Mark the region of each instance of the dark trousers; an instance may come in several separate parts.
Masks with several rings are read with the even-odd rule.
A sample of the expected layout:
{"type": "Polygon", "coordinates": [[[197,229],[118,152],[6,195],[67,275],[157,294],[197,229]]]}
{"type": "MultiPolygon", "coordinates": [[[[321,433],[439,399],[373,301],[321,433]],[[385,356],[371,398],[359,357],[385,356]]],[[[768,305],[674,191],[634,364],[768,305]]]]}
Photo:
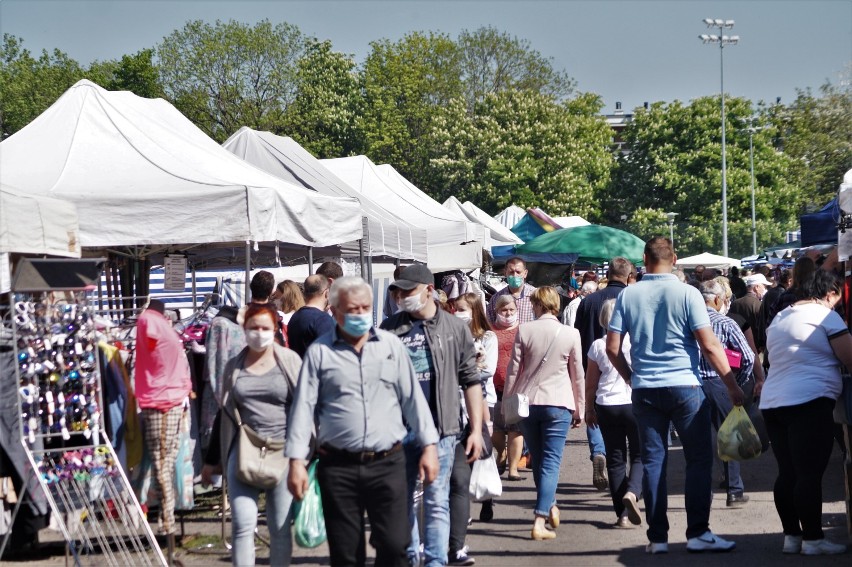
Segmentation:
{"type": "Polygon", "coordinates": [[[400,451],[378,461],[367,464],[358,464],[321,456],[317,472],[321,493],[329,547],[331,566],[362,566],[365,562],[362,543],[364,537],[363,519],[365,510],[371,525],[370,543],[376,550],[376,565],[408,567],[406,548],[410,540],[410,529],[408,521],[406,485],[405,454],[400,451]]]}
{"type": "Polygon", "coordinates": [[[623,498],[627,492],[633,493],[638,499],[641,495],[644,469],[642,463],[638,428],[631,404],[603,406],[596,404],[596,412],[607,455],[607,468],[610,491],[616,515],[620,517],[624,511],[623,498]],[[630,464],[629,473],[627,469],[628,459],[630,464]]]}
{"type": "Polygon", "coordinates": [[[464,547],[470,513],[470,502],[469,489],[471,473],[471,467],[467,462],[467,457],[465,453],[465,446],[461,443],[457,443],[450,481],[450,518],[449,551],[451,557],[464,547]]]}
{"type": "MultiPolygon", "coordinates": [[[[705,378],[702,384],[702,388],[708,400],[711,416],[711,423],[717,432],[733,408],[733,404],[727,392],[727,388],[720,377],[705,378]]],[[[733,460],[728,462],[722,461],[725,483],[728,495],[742,495],[744,491],[744,486],[740,471],[740,461],[733,460]]]]}
{"type": "Polygon", "coordinates": [[[806,540],[816,540],[824,537],[821,525],[822,503],[822,479],[832,451],[834,426],[833,417],[834,400],[827,398],[819,398],[803,404],[762,410],[773,451],[778,464],[778,477],[774,486],[774,498],[777,511],[781,520],[785,535],[800,535],[806,540]]]}

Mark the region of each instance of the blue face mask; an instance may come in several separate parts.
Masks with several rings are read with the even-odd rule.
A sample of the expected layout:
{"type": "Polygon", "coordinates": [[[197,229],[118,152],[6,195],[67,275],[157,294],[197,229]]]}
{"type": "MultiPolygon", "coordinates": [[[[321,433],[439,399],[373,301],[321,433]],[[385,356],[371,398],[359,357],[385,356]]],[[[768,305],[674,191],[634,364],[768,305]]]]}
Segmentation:
{"type": "Polygon", "coordinates": [[[524,282],[524,278],[520,276],[507,276],[506,280],[509,287],[513,289],[517,289],[523,286],[524,282]]]}
{"type": "Polygon", "coordinates": [[[353,337],[360,337],[369,331],[373,324],[372,315],[371,313],[367,313],[363,314],[345,314],[342,328],[344,332],[353,337]]]}

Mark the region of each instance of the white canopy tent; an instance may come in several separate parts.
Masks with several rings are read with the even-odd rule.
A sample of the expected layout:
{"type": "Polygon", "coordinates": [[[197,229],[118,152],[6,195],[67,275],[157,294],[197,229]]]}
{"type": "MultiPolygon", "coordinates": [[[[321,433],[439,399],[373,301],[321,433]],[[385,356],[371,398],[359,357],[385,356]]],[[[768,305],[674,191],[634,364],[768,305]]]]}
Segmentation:
{"type": "Polygon", "coordinates": [[[704,252],[704,253],[689,257],[677,259],[676,268],[691,269],[701,265],[713,269],[727,269],[733,266],[741,267],[740,260],[704,252]]]}
{"type": "Polygon", "coordinates": [[[364,156],[319,160],[347,184],[376,201],[404,221],[428,230],[428,266],[434,273],[456,269],[481,268],[484,231],[482,227],[449,210],[411,184],[390,166],[378,166],[364,156]]]}
{"type": "Polygon", "coordinates": [[[78,220],[76,208],[72,203],[48,197],[30,195],[0,183],[0,293],[8,292],[11,288],[11,267],[10,254],[46,255],[79,258],[81,254],[78,230],[78,220]]]}
{"type": "Polygon", "coordinates": [[[79,258],[81,254],[79,241],[77,208],[70,202],[44,196],[27,194],[4,184],[0,184],[0,253],[11,253],[45,255],[79,258]]]}
{"type": "Polygon", "coordinates": [[[368,244],[366,253],[371,256],[381,256],[427,262],[427,235],[425,230],[404,222],[368,196],[357,191],[345,183],[292,138],[280,136],[243,127],[222,144],[224,148],[251,164],[281,179],[325,195],[354,198],[360,202],[362,212],[367,219],[368,234],[364,234],[368,244]]]}
{"type": "Polygon", "coordinates": [[[472,222],[476,222],[484,226],[490,234],[490,246],[508,245],[517,244],[523,244],[522,240],[492,217],[469,201],[462,203],[455,197],[451,195],[443,204],[443,206],[464,216],[472,222]]]}
{"type": "Polygon", "coordinates": [[[58,197],[76,204],[80,221],[80,244],[84,247],[106,247],[166,245],[176,247],[196,244],[276,241],[305,246],[325,246],[362,238],[360,207],[356,200],[323,196],[274,177],[242,161],[209,138],[166,101],[141,98],[129,92],[110,92],[84,79],[69,89],[59,100],[27,126],[0,144],[0,167],[4,181],[30,194],[58,197]]]}
{"type": "MultiPolygon", "coordinates": [[[[838,196],[838,203],[843,215],[852,215],[852,168],[845,173],[842,183],[839,185],[838,196]]],[[[847,229],[838,233],[838,247],[839,259],[842,261],[848,261],[852,256],[852,230],[847,229]]]]}
{"type": "Polygon", "coordinates": [[[526,214],[526,210],[516,205],[511,205],[494,217],[500,224],[509,229],[515,226],[526,214]]]}

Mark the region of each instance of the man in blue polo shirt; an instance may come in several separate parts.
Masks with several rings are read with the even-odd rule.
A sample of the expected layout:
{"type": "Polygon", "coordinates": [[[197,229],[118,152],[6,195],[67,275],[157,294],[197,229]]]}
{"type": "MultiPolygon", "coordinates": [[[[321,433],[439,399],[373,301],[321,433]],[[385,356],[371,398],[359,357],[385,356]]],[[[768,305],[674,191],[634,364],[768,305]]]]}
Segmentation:
{"type": "Polygon", "coordinates": [[[743,405],[743,393],[737,384],[722,347],[712,330],[702,295],[694,287],[681,283],[672,273],[676,259],[671,240],[655,236],[646,243],[643,257],[647,272],[640,282],[623,290],[617,298],[607,337],[607,354],[618,371],[632,387],[633,410],[639,427],[644,472],[643,490],[649,541],[645,551],[655,554],[668,552],[668,533],[666,472],[668,431],[672,422],[680,437],[686,462],[685,494],[687,551],[730,551],[736,544],[715,535],[708,529],[712,490],[713,448],[709,405],[699,382],[700,353],[711,364],[721,378],[734,405],[743,405]],[[623,336],[630,334],[632,370],[622,351],[623,336]]]}

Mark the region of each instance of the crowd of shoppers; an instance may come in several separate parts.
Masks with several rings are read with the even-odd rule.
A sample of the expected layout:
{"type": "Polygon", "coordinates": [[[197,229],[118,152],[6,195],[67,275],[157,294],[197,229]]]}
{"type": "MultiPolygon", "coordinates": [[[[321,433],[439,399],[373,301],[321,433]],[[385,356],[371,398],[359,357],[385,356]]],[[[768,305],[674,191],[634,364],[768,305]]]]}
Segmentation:
{"type": "MultiPolygon", "coordinates": [[[[224,310],[220,329],[208,336],[209,399],[218,405],[203,476],[224,470],[233,517],[233,565],[253,565],[259,495],[265,491],[267,523],[272,535],[271,564],[290,563],[292,502],[303,498],[308,488],[307,463],[316,458],[332,565],[365,565],[367,522],[377,565],[473,565],[475,560],[465,541],[471,513],[468,490],[472,463],[491,452],[504,481],[524,480],[523,470],[531,472],[536,491],[530,537],[534,540],[554,539],[562,520],[556,492],[569,429],[585,423],[596,488],[610,491],[616,528],[632,528],[647,524],[648,554],[668,553],[669,536],[667,462],[673,432],[679,440],[685,460],[686,547],[690,552],[731,551],[737,544],[713,533],[709,524],[713,484],[713,434],[734,406],[760,406],[778,467],[775,501],[784,534],[783,553],[840,554],[846,547],[823,539],[821,482],[834,441],[832,409],[841,387],[840,366],[852,367],[852,335],[835,309],[841,293],[840,279],[829,269],[818,269],[811,259],[800,260],[790,274],[779,274],[777,288],[763,273],[745,274],[741,299],[731,291],[740,283],[707,269],[677,276],[675,252],[669,239],[657,237],[645,244],[643,276],[626,258],[612,258],[605,279],[583,276],[582,289],[566,309],[556,288],[530,286],[526,262],[514,257],[505,264],[506,287],[485,303],[477,289],[440,299],[434,273],[418,263],[396,271],[388,296],[393,306],[379,327],[373,319],[373,290],[368,283],[329,266],[303,283],[281,282],[266,302],[252,302],[236,319],[224,310]],[[289,464],[274,487],[259,488],[240,479],[236,434],[243,425],[284,445],[289,464]],[[528,414],[516,424],[508,422],[505,401],[520,394],[527,400],[528,414]],[[283,321],[288,348],[275,343],[283,321]]],[[[748,502],[738,461],[721,466],[727,507],[741,507],[748,502]]],[[[484,501],[478,519],[489,523],[500,513],[492,500],[484,501]]]]}

